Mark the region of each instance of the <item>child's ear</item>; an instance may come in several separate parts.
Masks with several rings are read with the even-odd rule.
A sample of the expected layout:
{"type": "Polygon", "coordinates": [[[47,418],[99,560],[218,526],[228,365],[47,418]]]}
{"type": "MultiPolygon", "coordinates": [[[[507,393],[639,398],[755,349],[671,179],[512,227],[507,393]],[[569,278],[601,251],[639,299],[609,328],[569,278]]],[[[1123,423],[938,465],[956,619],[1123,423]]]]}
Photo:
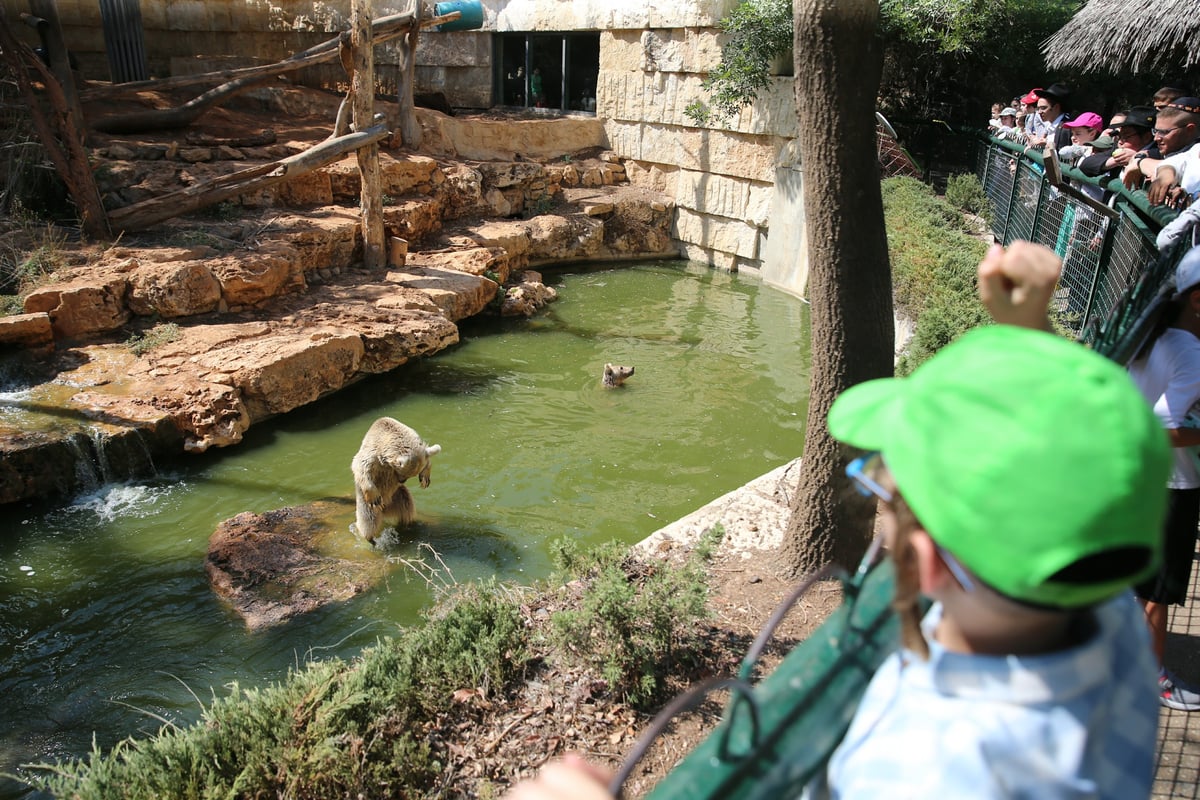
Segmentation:
{"type": "Polygon", "coordinates": [[[924,529],[916,529],[911,535],[911,542],[916,554],[917,570],[920,582],[920,591],[927,596],[933,597],[940,591],[955,583],[955,579],[940,556],[932,539],[924,529]]]}

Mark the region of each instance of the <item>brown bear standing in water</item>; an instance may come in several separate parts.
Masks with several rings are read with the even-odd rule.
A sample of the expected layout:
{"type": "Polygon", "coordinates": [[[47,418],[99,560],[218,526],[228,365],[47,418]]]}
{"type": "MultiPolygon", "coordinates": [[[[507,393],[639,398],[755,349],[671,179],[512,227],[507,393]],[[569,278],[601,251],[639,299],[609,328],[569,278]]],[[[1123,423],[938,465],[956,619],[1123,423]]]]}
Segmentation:
{"type": "Polygon", "coordinates": [[[623,386],[625,380],[635,372],[635,368],[631,366],[623,366],[606,363],[603,372],[602,385],[607,388],[614,388],[623,386]]]}
{"type": "Polygon", "coordinates": [[[440,445],[427,445],[414,430],[393,418],[383,417],[376,420],[369,428],[351,466],[355,482],[356,508],[355,532],[372,544],[383,527],[385,518],[396,519],[398,527],[409,524],[414,516],[414,501],[405,483],[408,478],[418,475],[422,489],[430,485],[431,465],[430,458],[441,451],[440,445]]]}

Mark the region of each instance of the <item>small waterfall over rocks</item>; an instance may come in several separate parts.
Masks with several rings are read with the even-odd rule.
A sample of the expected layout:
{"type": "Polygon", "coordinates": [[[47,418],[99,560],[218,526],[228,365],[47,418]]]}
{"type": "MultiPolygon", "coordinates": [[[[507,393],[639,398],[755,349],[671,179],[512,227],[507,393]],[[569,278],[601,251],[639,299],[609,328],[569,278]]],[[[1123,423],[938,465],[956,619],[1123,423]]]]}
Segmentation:
{"type": "Polygon", "coordinates": [[[0,504],[35,497],[54,503],[68,501],[82,493],[93,492],[105,485],[158,476],[156,456],[161,460],[180,451],[180,433],[172,423],[138,424],[121,420],[100,421],[88,418],[75,409],[58,404],[52,396],[37,388],[45,376],[35,376],[27,366],[13,359],[0,359],[0,459],[0,504]]]}

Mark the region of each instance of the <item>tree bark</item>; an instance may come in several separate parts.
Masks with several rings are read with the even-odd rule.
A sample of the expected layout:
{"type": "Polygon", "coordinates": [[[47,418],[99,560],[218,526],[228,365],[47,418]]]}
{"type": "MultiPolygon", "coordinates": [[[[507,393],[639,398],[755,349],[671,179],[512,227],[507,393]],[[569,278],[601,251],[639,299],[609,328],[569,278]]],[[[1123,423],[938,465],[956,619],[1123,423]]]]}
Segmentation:
{"type": "MultiPolygon", "coordinates": [[[[372,11],[371,0],[352,0],[352,57],[354,70],[352,75],[353,123],[355,130],[365,130],[373,125],[375,88],[374,49],[371,27],[372,11]]],[[[364,247],[363,262],[368,269],[377,269],[386,265],[386,259],[378,142],[372,141],[357,151],[357,161],[360,173],[360,204],[361,224],[364,247]]]]}
{"type": "Polygon", "coordinates": [[[807,573],[831,560],[849,568],[859,560],[870,538],[875,502],[858,496],[843,473],[853,453],[830,436],[825,421],[834,399],[850,385],[894,374],[894,336],[891,280],[880,188],[874,113],[881,72],[882,50],[877,31],[879,12],[877,0],[794,0],[795,95],[800,117],[799,131],[808,242],[812,365],[805,448],[788,535],[782,553],[793,574],[807,573]]]}
{"type": "Polygon", "coordinates": [[[0,6],[0,58],[7,64],[30,114],[44,149],[75,203],[80,216],[81,227],[87,235],[97,239],[110,238],[109,223],[96,185],[82,137],[77,133],[83,128],[64,93],[61,85],[29,47],[18,41],[10,29],[2,6],[0,6]],[[40,75],[53,115],[47,118],[29,77],[30,68],[40,75]]]}
{"type": "Polygon", "coordinates": [[[412,23],[407,33],[401,41],[397,99],[401,144],[415,150],[421,146],[423,135],[415,110],[413,87],[415,79],[415,55],[421,23],[421,0],[414,0],[415,4],[412,23]]]}

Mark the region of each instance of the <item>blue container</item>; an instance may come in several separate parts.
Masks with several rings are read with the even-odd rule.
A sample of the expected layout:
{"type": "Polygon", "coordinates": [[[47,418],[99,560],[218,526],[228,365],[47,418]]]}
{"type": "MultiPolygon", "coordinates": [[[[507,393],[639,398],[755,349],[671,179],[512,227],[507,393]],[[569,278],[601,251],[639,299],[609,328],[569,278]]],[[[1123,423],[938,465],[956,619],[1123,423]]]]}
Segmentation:
{"type": "Polygon", "coordinates": [[[434,16],[442,16],[456,11],[461,13],[461,17],[456,20],[436,26],[438,30],[444,32],[480,29],[483,25],[483,9],[480,0],[448,0],[444,2],[439,2],[434,5],[434,16]]]}

